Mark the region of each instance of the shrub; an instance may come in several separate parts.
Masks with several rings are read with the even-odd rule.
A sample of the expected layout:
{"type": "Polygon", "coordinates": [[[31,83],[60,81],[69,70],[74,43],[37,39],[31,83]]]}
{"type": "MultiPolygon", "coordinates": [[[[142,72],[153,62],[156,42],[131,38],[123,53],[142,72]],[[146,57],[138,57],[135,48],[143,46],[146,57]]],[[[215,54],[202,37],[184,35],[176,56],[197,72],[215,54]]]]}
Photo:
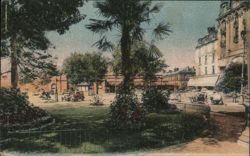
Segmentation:
{"type": "Polygon", "coordinates": [[[242,81],[241,73],[242,75],[242,64],[236,63],[232,63],[227,67],[223,73],[223,75],[219,80],[216,86],[216,89],[220,91],[222,91],[226,93],[233,92],[233,91],[240,92],[241,87],[241,83],[245,84],[243,85],[247,84],[247,65],[245,65],[244,75],[244,79],[242,81]]]}
{"type": "Polygon", "coordinates": [[[168,92],[164,92],[160,90],[155,87],[150,87],[146,89],[142,96],[142,101],[143,105],[148,112],[159,112],[163,110],[166,110],[170,108],[170,105],[168,103],[169,98],[169,94],[168,92]]]}
{"type": "Polygon", "coordinates": [[[113,101],[110,107],[110,124],[111,124],[113,128],[120,129],[138,129],[144,126],[145,124],[145,111],[141,104],[139,103],[138,99],[133,92],[120,92],[115,98],[114,103],[113,101]]]}
{"type": "Polygon", "coordinates": [[[93,101],[92,99],[90,105],[96,106],[100,106],[104,105],[103,101],[105,100],[102,100],[98,94],[94,96],[93,99],[93,101]]]}
{"type": "Polygon", "coordinates": [[[37,107],[32,106],[27,99],[27,95],[24,94],[17,90],[12,89],[0,88],[0,124],[15,124],[26,123],[31,122],[37,119],[42,117],[47,116],[47,113],[43,110],[37,107]]]}

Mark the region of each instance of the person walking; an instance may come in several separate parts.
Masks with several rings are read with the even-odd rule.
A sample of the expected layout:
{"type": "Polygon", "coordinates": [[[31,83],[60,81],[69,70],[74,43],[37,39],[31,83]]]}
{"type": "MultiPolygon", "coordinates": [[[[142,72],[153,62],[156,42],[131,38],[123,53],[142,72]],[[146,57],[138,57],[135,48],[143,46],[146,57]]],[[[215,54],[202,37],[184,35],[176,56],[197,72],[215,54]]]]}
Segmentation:
{"type": "Polygon", "coordinates": [[[234,91],[232,95],[233,99],[233,103],[234,103],[238,102],[236,101],[238,96],[237,97],[237,93],[234,91]]]}

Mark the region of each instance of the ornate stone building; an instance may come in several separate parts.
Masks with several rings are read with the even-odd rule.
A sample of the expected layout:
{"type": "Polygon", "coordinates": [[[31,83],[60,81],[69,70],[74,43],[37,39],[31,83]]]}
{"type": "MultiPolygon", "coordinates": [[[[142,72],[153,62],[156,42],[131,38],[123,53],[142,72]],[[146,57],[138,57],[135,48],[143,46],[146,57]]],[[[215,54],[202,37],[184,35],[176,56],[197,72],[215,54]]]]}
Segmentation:
{"type": "Polygon", "coordinates": [[[223,71],[227,65],[235,61],[239,61],[242,62],[243,53],[245,60],[247,57],[247,53],[245,49],[245,54],[242,52],[244,52],[244,43],[242,36],[244,32],[249,31],[250,27],[250,1],[248,0],[231,0],[229,1],[222,1],[220,7],[220,13],[218,19],[217,17],[218,25],[218,44],[217,55],[219,59],[218,62],[219,67],[221,71],[223,71]]]}
{"type": "Polygon", "coordinates": [[[243,58],[245,59],[245,63],[247,63],[247,58],[249,58],[247,54],[250,48],[249,37],[244,38],[245,34],[249,34],[250,28],[250,0],[222,0],[220,6],[220,11],[219,15],[217,19],[218,23],[217,31],[213,28],[208,28],[208,35],[198,40],[198,44],[196,48],[195,56],[196,76],[191,79],[188,84],[190,86],[202,87],[215,86],[223,72],[226,67],[233,62],[237,62],[242,63],[243,58]]]}

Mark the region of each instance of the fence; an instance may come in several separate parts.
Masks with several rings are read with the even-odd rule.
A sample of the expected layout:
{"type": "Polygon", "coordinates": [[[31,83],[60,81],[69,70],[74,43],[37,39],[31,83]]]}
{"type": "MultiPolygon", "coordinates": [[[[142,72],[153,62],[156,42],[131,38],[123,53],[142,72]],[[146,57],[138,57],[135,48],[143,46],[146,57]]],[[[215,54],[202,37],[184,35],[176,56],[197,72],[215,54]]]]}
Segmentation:
{"type": "Polygon", "coordinates": [[[20,132],[6,133],[7,135],[1,138],[2,142],[0,142],[0,150],[10,149],[15,151],[36,152],[50,152],[73,153],[89,153],[112,152],[132,150],[135,151],[147,148],[160,147],[173,144],[177,144],[183,142],[185,139],[184,132],[183,134],[179,133],[177,138],[176,134],[165,132],[167,133],[159,132],[156,137],[151,131],[146,131],[141,134],[138,130],[139,133],[135,135],[131,133],[138,133],[136,132],[129,132],[121,131],[113,130],[115,131],[104,130],[97,135],[92,128],[92,130],[80,129],[62,130],[56,130],[32,131],[20,132]]]}

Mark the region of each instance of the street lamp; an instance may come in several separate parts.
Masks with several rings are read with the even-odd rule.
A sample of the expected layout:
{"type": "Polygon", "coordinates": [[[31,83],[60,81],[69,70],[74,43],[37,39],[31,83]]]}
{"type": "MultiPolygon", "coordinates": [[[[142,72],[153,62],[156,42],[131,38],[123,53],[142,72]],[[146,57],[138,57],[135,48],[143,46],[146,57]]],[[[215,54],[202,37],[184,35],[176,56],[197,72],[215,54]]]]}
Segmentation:
{"type": "Polygon", "coordinates": [[[241,32],[241,36],[243,41],[243,47],[242,62],[242,67],[241,80],[242,78],[241,83],[241,102],[239,103],[244,104],[244,93],[243,95],[244,81],[245,81],[244,78],[244,73],[245,59],[245,55],[246,41],[246,29],[244,28],[245,29],[241,32]]]}

